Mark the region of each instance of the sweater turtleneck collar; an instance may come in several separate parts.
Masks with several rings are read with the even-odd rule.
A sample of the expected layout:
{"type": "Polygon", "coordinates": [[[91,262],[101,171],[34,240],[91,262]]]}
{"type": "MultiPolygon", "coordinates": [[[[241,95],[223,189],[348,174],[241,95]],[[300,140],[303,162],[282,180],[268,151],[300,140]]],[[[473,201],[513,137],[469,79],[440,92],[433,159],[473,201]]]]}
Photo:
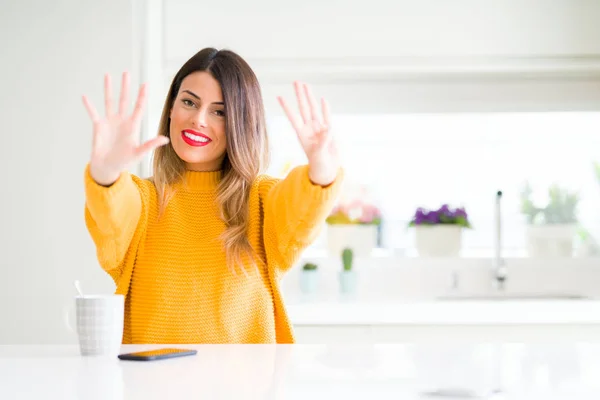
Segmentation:
{"type": "Polygon", "coordinates": [[[216,190],[217,187],[222,177],[222,170],[214,171],[194,171],[188,170],[184,172],[183,183],[183,187],[188,190],[195,191],[216,190]]]}

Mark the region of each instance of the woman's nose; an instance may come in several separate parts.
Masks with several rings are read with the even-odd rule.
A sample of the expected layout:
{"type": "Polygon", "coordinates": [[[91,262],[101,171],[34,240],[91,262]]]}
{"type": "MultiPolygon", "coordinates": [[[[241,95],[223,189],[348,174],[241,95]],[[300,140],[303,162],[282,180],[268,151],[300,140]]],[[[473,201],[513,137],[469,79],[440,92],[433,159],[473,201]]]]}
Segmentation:
{"type": "Polygon", "coordinates": [[[203,110],[199,110],[196,116],[195,117],[194,123],[198,125],[200,127],[206,127],[207,125],[206,120],[207,116],[207,112],[203,110]]]}

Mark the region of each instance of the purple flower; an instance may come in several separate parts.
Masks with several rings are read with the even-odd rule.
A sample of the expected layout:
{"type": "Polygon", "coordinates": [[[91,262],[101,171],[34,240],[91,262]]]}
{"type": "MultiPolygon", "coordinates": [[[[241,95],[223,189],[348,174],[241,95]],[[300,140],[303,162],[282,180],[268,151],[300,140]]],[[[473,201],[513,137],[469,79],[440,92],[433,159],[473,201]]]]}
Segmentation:
{"type": "Polygon", "coordinates": [[[414,219],[416,224],[420,224],[424,222],[426,219],[425,211],[421,208],[418,208],[416,211],[414,219]]]}
{"type": "Polygon", "coordinates": [[[470,227],[466,212],[464,208],[451,208],[448,204],[444,204],[437,210],[430,210],[420,207],[417,209],[410,225],[433,224],[456,224],[467,227],[470,227]]]}
{"type": "Polygon", "coordinates": [[[457,208],[455,212],[455,216],[458,217],[462,217],[467,218],[467,214],[464,208],[460,207],[462,208],[457,208]]]}
{"type": "Polygon", "coordinates": [[[452,212],[447,204],[443,204],[438,211],[438,213],[448,216],[452,216],[452,212]]]}
{"type": "Polygon", "coordinates": [[[427,222],[434,224],[439,222],[440,216],[438,211],[430,211],[427,215],[427,222]]]}

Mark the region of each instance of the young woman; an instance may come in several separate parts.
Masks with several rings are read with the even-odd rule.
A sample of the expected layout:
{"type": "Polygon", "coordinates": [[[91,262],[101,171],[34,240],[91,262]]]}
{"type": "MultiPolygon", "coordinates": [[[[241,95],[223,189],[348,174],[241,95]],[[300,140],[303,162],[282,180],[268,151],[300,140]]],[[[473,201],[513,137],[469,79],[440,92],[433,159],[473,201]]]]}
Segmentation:
{"type": "Polygon", "coordinates": [[[343,176],[331,131],[327,102],[322,99],[320,111],[308,85],[295,83],[300,115],[296,115],[282,98],[277,98],[295,130],[309,163],[293,169],[283,181],[263,174],[268,158],[268,144],[261,91],[255,74],[240,56],[231,51],[206,48],[196,54],[184,64],[173,79],[164,106],[157,137],[139,146],[139,127],[147,89],[142,85],[132,114],[128,115],[129,75],[123,74],[120,98],[117,108],[113,103],[110,75],[105,77],[105,116],[101,117],[86,96],[83,101],[94,125],[91,159],[85,170],[86,224],[97,249],[98,262],[116,283],[116,293],[126,295],[123,343],[294,343],[293,331],[282,300],[279,283],[283,275],[294,265],[303,249],[313,241],[333,207],[343,176]],[[152,178],[143,179],[127,172],[128,167],[150,151],[154,151],[152,178]]]}

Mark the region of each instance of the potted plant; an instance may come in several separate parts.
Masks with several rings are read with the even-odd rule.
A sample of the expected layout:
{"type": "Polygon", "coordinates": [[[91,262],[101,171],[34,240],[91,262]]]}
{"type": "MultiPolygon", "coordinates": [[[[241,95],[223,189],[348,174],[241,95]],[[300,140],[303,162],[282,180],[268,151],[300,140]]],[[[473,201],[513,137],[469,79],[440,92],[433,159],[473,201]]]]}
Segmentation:
{"type": "Polygon", "coordinates": [[[353,251],[349,248],[345,248],[342,252],[341,259],[342,257],[342,265],[343,267],[339,274],[341,292],[345,294],[351,294],[356,291],[357,277],[356,271],[353,268],[353,251]]]}
{"type": "Polygon", "coordinates": [[[381,212],[376,206],[360,201],[354,201],[350,203],[336,206],[326,220],[327,224],[327,243],[330,254],[339,255],[346,248],[353,248],[353,253],[357,256],[369,256],[373,248],[377,246],[378,231],[381,224],[381,212]]]}
{"type": "Polygon", "coordinates": [[[472,228],[465,208],[451,208],[448,204],[444,204],[438,210],[431,210],[421,207],[417,209],[413,217],[409,223],[409,227],[415,227],[415,238],[416,246],[419,256],[426,257],[455,257],[459,255],[462,245],[462,230],[465,228],[472,228]]]}
{"type": "Polygon", "coordinates": [[[555,184],[549,187],[547,203],[543,206],[536,204],[532,199],[533,191],[531,185],[527,182],[521,192],[521,212],[526,218],[527,225],[526,238],[528,254],[532,257],[571,257],[573,253],[573,243],[577,230],[577,207],[580,199],[578,194],[567,190],[555,184]]]}
{"type": "Polygon", "coordinates": [[[301,273],[300,281],[301,291],[306,294],[311,294],[316,292],[318,283],[318,268],[316,264],[308,262],[303,265],[301,273]]]}

